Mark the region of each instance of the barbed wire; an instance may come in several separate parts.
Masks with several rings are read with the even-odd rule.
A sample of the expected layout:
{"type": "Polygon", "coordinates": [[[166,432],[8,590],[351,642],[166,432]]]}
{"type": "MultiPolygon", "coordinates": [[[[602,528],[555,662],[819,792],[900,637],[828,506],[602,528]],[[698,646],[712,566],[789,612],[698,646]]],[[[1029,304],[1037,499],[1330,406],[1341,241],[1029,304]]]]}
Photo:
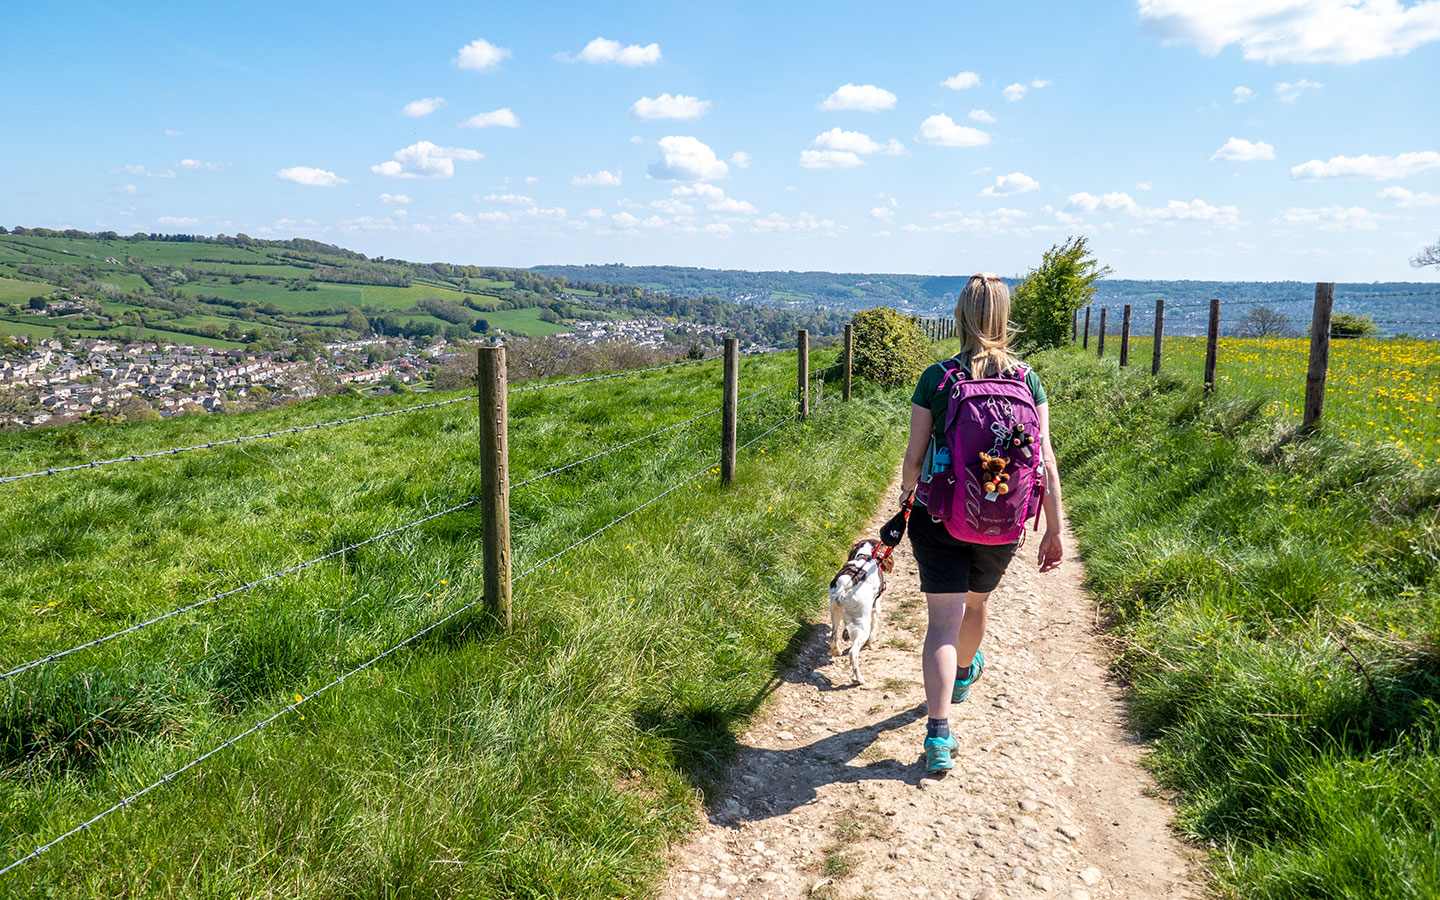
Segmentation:
{"type": "Polygon", "coordinates": [[[621,371],[555,382],[548,382],[541,384],[527,384],[517,387],[510,388],[506,393],[518,393],[555,387],[582,383],[669,369],[698,363],[711,361],[720,357],[713,356],[700,359],[689,359],[662,365],[621,371]]]}
{"type": "Polygon", "coordinates": [[[1440,296],[1440,290],[1426,290],[1424,291],[1404,291],[1382,292],[1351,292],[1337,293],[1337,297],[1342,296],[1355,299],[1412,296],[1440,296]]]}
{"type": "Polygon", "coordinates": [[[654,431],[626,442],[555,468],[512,485],[511,489],[516,489],[559,473],[662,434],[679,428],[722,411],[724,407],[716,407],[680,422],[654,431]]]}
{"type": "MultiPolygon", "coordinates": [[[[153,790],[165,784],[254,733],[319,695],[328,691],[369,668],[480,603],[483,597],[477,597],[374,657],[305,695],[297,695],[297,699],[196,758],[169,772],[50,841],[45,843],[0,869],[1,876],[36,858],[67,839],[86,830],[118,810],[127,807],[153,790]]],[[[513,580],[519,581],[701,476],[713,469],[713,462],[583,537],[518,574],[513,580]]],[[[743,449],[793,419],[790,415],[738,449],[743,449]]]]}
{"type": "Polygon", "coordinates": [[[63,467],[52,467],[45,470],[10,476],[0,476],[0,484],[18,481],[34,477],[47,476],[83,469],[92,469],[113,464],[175,455],[193,450],[210,449],[247,442],[258,439],[285,435],[432,408],[475,399],[477,395],[470,395],[409,407],[372,413],[326,422],[255,434],[143,454],[135,454],[63,467]]]}

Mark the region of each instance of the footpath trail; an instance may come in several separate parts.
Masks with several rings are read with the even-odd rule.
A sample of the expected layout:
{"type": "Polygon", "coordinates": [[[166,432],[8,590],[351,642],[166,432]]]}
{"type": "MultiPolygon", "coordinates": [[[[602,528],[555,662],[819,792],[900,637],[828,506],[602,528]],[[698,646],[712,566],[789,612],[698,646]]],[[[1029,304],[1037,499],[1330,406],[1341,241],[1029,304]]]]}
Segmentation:
{"type": "MultiPolygon", "coordinates": [[[[1068,531],[1065,564],[1042,577],[1035,568],[1035,538],[1028,539],[991,601],[985,672],[966,703],[953,708],[951,722],[962,743],[955,770],[941,779],[924,774],[921,761],[925,708],[920,662],[926,612],[907,538],[898,550],[885,597],[879,644],[860,656],[865,685],[852,684],[847,657],[829,658],[828,598],[815,600],[817,628],[741,741],[742,748],[723,788],[689,842],[677,849],[661,898],[872,898],[1069,898],[1197,898],[1203,894],[1199,864],[1169,828],[1171,812],[1139,765],[1144,748],[1127,729],[1120,688],[1107,674],[1107,652],[1097,632],[1097,610],[1082,588],[1082,568],[1068,531]]],[[[864,534],[873,537],[898,504],[897,481],[864,534]]]]}

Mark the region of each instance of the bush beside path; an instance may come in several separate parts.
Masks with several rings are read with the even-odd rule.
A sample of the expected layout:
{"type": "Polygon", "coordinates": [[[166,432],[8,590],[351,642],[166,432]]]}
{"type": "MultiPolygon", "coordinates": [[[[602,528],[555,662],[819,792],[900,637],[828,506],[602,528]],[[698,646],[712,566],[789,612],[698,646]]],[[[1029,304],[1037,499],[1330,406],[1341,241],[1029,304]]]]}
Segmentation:
{"type": "MultiPolygon", "coordinates": [[[[741,736],[738,759],[690,840],[677,849],[662,898],[971,898],[1178,898],[1199,896],[1200,868],[1169,826],[1172,811],[1140,766],[1144,749],[1126,725],[1121,687],[1107,675],[1110,655],[1098,631],[1097,609],[1082,588],[1083,569],[1070,538],[1063,568],[1041,577],[1033,566],[1033,539],[1024,547],[992,599],[985,675],[951,720],[962,745],[955,770],[942,779],[924,775],[920,759],[925,713],[920,657],[926,610],[907,542],[901,546],[887,589],[880,645],[862,654],[863,687],[851,684],[847,657],[828,658],[828,624],[816,626],[763,711],[741,736]]],[[[898,481],[863,534],[873,536],[898,503],[898,481]]],[[[828,602],[817,598],[814,617],[828,623],[828,602]]]]}

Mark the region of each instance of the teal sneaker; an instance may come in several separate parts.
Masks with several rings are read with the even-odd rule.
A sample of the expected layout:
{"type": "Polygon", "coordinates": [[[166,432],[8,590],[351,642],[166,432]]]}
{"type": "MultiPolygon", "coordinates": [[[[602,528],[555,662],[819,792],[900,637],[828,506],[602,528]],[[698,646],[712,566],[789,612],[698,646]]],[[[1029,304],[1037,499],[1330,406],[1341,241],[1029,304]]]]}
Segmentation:
{"type": "Polygon", "coordinates": [[[952,693],[952,703],[959,703],[966,700],[971,686],[980,679],[984,665],[984,659],[983,652],[977,649],[971,665],[971,673],[969,678],[962,681],[957,678],[952,693]]]}
{"type": "Polygon", "coordinates": [[[952,735],[945,738],[927,738],[924,742],[924,753],[927,771],[932,773],[949,771],[954,765],[951,753],[958,750],[958,740],[952,735]]]}

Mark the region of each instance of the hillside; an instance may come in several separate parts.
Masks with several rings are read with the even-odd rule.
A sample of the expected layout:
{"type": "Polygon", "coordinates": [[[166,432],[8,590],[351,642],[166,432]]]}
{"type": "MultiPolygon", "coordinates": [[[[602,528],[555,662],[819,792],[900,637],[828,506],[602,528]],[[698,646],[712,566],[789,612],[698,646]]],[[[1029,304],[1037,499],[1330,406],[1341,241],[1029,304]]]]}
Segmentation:
{"type": "Polygon", "coordinates": [[[699,303],[663,294],[602,284],[580,284],[526,270],[372,257],[334,245],[302,239],[269,242],[244,235],[226,236],[94,233],[18,227],[0,230],[0,332],[29,337],[51,337],[61,328],[71,336],[180,342],[221,348],[302,338],[330,341],[372,334],[428,341],[440,337],[455,340],[496,332],[534,336],[572,331],[578,323],[655,315],[695,325],[720,325],[764,344],[785,346],[800,326],[820,336],[837,333],[843,320],[827,311],[760,310],[717,301],[699,303]]]}

